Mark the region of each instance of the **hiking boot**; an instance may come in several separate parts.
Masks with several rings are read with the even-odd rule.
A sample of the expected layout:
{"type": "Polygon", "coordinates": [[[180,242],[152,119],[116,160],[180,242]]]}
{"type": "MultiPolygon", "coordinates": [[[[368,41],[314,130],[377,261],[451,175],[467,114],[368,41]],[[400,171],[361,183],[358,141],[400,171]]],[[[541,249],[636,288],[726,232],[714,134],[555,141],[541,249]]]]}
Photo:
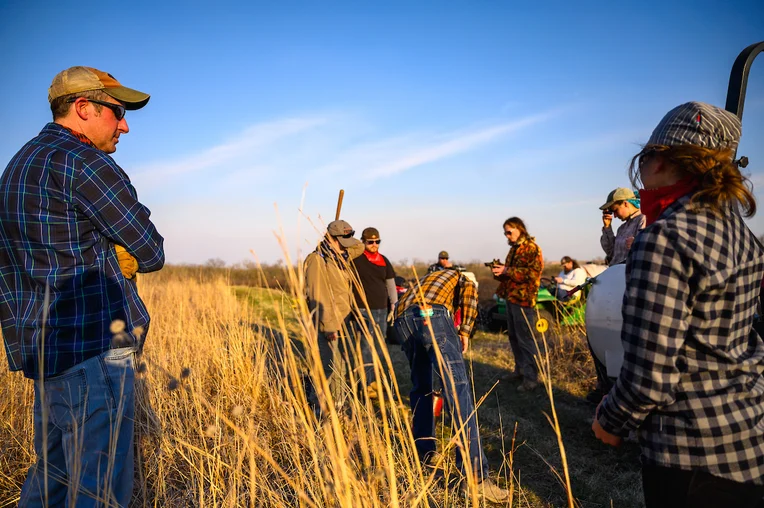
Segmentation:
{"type": "MultiPolygon", "coordinates": [[[[484,480],[476,485],[478,496],[483,498],[487,502],[496,504],[505,503],[509,500],[510,496],[509,490],[501,488],[492,480],[486,477],[484,480]]],[[[467,491],[468,485],[466,480],[463,480],[460,485],[460,489],[463,494],[467,496],[467,491]]]]}
{"type": "Polygon", "coordinates": [[[535,381],[529,380],[524,380],[521,385],[517,387],[517,391],[520,392],[530,392],[536,389],[539,385],[539,383],[535,381]]]}
{"type": "Polygon", "coordinates": [[[515,371],[511,371],[506,373],[500,377],[500,381],[512,381],[521,380],[523,379],[523,375],[519,372],[515,371]]]}

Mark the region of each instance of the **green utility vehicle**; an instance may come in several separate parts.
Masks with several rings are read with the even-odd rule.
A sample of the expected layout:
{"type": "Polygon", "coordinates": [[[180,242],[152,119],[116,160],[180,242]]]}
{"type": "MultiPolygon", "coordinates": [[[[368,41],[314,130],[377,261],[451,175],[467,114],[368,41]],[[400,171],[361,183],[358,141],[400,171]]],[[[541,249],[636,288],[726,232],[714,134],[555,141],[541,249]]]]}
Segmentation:
{"type": "MultiPolygon", "coordinates": [[[[572,326],[583,326],[584,322],[586,305],[585,301],[588,287],[583,290],[580,298],[572,302],[563,302],[556,297],[557,287],[554,279],[543,277],[541,281],[541,286],[538,291],[535,308],[537,312],[536,330],[542,333],[546,332],[551,324],[556,323],[563,327],[572,326]]],[[[489,331],[498,332],[505,330],[507,325],[506,310],[506,303],[505,299],[494,296],[496,302],[486,313],[487,320],[486,327],[489,331]]]]}

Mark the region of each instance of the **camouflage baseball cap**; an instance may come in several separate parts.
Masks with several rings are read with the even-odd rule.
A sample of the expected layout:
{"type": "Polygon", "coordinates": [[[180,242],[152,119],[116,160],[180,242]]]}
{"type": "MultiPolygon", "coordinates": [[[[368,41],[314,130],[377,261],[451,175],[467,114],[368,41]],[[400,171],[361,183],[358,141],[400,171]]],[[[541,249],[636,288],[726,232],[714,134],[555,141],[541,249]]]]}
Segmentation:
{"type": "Polygon", "coordinates": [[[64,96],[82,92],[100,90],[124,104],[126,110],[136,110],[145,106],[150,99],[150,95],[130,88],[125,87],[110,74],[90,67],[75,66],[62,71],[55,76],[48,91],[48,98],[49,102],[64,96]]]}
{"type": "Polygon", "coordinates": [[[709,104],[698,102],[688,102],[673,109],[666,114],[654,130],[647,143],[649,145],[677,146],[682,145],[694,145],[714,150],[727,149],[737,150],[741,135],[741,121],[739,117],[725,110],[709,104]]]}
{"type": "Polygon", "coordinates": [[[438,255],[438,259],[449,259],[449,255],[447,251],[440,251],[438,255]]]}

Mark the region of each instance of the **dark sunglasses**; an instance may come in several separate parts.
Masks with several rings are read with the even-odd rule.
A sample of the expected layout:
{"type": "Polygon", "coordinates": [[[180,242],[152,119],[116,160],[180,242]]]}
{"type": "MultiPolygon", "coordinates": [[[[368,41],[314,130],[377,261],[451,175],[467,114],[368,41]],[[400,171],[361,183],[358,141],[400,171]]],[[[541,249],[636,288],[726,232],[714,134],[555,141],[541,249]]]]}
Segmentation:
{"type": "Polygon", "coordinates": [[[504,235],[507,236],[509,236],[513,233],[510,231],[504,231],[504,235]]]}
{"type": "MultiPolygon", "coordinates": [[[[93,99],[83,98],[86,100],[93,103],[101,105],[106,107],[112,111],[117,121],[121,121],[124,117],[126,112],[126,108],[120,104],[115,104],[103,101],[93,99]]],[[[81,97],[71,98],[66,102],[72,103],[81,97]]]]}
{"type": "Polygon", "coordinates": [[[641,170],[643,166],[650,158],[652,156],[657,152],[657,150],[651,149],[647,149],[639,156],[638,163],[638,168],[641,170]]]}
{"type": "Polygon", "coordinates": [[[368,245],[376,244],[380,244],[381,243],[381,239],[377,239],[379,240],[367,240],[364,242],[368,245]]]}
{"type": "Polygon", "coordinates": [[[332,235],[338,238],[350,239],[351,238],[354,236],[355,232],[356,231],[352,230],[348,233],[343,235],[332,235]]]}

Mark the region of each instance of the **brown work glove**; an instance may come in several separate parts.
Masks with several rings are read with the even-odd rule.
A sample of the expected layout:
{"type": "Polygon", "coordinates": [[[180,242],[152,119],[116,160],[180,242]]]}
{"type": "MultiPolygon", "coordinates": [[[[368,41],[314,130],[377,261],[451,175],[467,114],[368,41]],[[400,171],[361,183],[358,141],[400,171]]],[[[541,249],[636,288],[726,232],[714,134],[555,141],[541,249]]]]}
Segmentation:
{"type": "Polygon", "coordinates": [[[136,259],[131,254],[127,252],[125,248],[119,244],[115,244],[115,249],[119,265],[123,276],[127,279],[132,279],[135,275],[139,267],[136,259]]]}

